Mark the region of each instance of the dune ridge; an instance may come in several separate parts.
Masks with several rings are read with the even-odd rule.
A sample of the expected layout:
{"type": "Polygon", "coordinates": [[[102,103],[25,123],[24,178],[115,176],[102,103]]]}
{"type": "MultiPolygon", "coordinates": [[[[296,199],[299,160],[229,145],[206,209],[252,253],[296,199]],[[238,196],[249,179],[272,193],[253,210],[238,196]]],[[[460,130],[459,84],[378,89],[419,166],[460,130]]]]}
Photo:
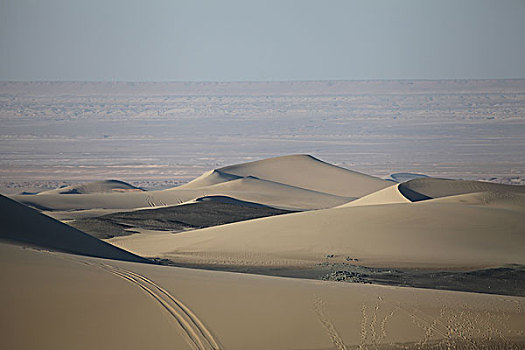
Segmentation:
{"type": "Polygon", "coordinates": [[[367,205],[393,204],[396,203],[411,203],[411,201],[399,191],[399,184],[391,186],[378,191],[362,197],[338,207],[366,206],[367,205]]]}
{"type": "MultiPolygon", "coordinates": [[[[226,196],[245,201],[258,203],[285,210],[306,210],[330,208],[349,202],[359,197],[390,185],[391,183],[380,179],[331,165],[310,156],[295,155],[274,158],[212,170],[184,185],[161,191],[143,191],[121,188],[116,192],[114,182],[106,182],[78,185],[74,188],[58,189],[34,195],[16,195],[11,197],[22,203],[43,210],[54,211],[104,209],[130,209],[181,204],[204,196],[226,196]],[[70,194],[66,196],[59,194],[65,191],[70,194]]],[[[126,185],[116,184],[122,187],[126,185]]]]}
{"type": "Polygon", "coordinates": [[[339,167],[320,160],[310,155],[289,155],[223,167],[218,170],[223,172],[239,176],[250,176],[316,191],[340,196],[353,197],[360,197],[391,185],[387,182],[378,178],[339,167]]]}
{"type": "Polygon", "coordinates": [[[0,230],[0,239],[5,241],[16,242],[26,245],[72,253],[75,254],[127,261],[150,263],[150,261],[104,242],[60,222],[55,220],[4,196],[0,195],[0,210],[4,218],[0,230]]]}

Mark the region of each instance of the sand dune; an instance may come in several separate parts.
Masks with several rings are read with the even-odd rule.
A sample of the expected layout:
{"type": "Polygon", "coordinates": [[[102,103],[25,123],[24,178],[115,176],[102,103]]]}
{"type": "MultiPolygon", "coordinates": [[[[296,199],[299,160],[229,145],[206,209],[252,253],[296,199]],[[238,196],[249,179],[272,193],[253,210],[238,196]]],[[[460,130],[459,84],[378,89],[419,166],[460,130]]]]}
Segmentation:
{"type": "Polygon", "coordinates": [[[308,156],[291,156],[274,158],[257,162],[238,165],[230,169],[235,172],[244,173],[250,172],[260,176],[230,174],[222,168],[207,173],[185,185],[162,191],[136,191],[132,188],[127,188],[125,183],[117,183],[109,181],[47,191],[36,195],[18,195],[11,197],[18,201],[41,210],[54,211],[105,209],[130,209],[181,204],[204,196],[225,196],[287,210],[307,210],[329,208],[344,204],[360,196],[388,186],[390,182],[330,165],[308,156]],[[353,192],[356,196],[347,196],[353,192]],[[68,193],[67,197],[61,193],[68,193]],[[289,171],[296,168],[295,172],[289,171]]]}
{"type": "Polygon", "coordinates": [[[443,204],[443,205],[451,203],[459,203],[467,205],[472,205],[488,207],[511,209],[525,211],[525,193],[516,193],[509,191],[503,191],[495,192],[489,191],[487,192],[478,192],[444,197],[428,200],[429,203],[443,204]]]}
{"type": "Polygon", "coordinates": [[[471,193],[482,192],[505,193],[525,193],[525,186],[508,185],[477,181],[456,180],[429,178],[419,178],[400,184],[398,188],[403,195],[412,201],[416,201],[471,193]]]}
{"type": "MultiPolygon", "coordinates": [[[[221,183],[198,189],[208,196],[213,195],[223,195],[246,201],[255,202],[278,208],[292,210],[307,210],[328,208],[343,204],[355,199],[355,197],[344,197],[316,191],[272,181],[251,177],[244,177],[242,178],[221,183]]],[[[177,188],[168,191],[178,191],[177,188]]]]}
{"type": "Polygon", "coordinates": [[[316,191],[323,192],[339,196],[354,197],[359,197],[376,191],[390,185],[390,183],[381,179],[346,169],[327,163],[308,155],[290,155],[224,167],[219,169],[221,172],[244,177],[250,176],[316,191]]]}
{"type": "Polygon", "coordinates": [[[242,176],[232,175],[217,169],[205,173],[202,175],[186,184],[180,186],[177,188],[182,188],[186,189],[191,188],[200,188],[209,186],[214,185],[225,182],[242,178],[242,176]]]}
{"type": "Polygon", "coordinates": [[[292,210],[307,210],[334,207],[350,201],[355,198],[337,196],[313,191],[269,181],[251,178],[243,178],[196,189],[176,188],[158,191],[119,193],[100,193],[63,195],[59,194],[17,195],[11,197],[24,204],[48,211],[65,210],[116,209],[129,209],[176,205],[199,198],[209,196],[226,196],[245,201],[254,202],[278,208],[292,210]]]}
{"type": "Polygon", "coordinates": [[[362,265],[384,267],[422,267],[439,269],[499,266],[506,264],[525,264],[525,223],[522,211],[477,207],[454,203],[444,205],[427,202],[418,203],[359,206],[314,211],[266,218],[177,234],[151,237],[133,237],[111,240],[114,244],[144,256],[158,256],[181,262],[202,264],[265,267],[304,267],[312,268],[327,261],[326,256],[333,256],[332,261],[345,261],[346,257],[357,258],[362,265]]]}
{"type": "Polygon", "coordinates": [[[408,203],[412,202],[401,193],[398,188],[399,185],[394,185],[362,197],[354,201],[345,204],[339,207],[365,206],[370,205],[390,204],[397,203],[408,203]]]}
{"type": "Polygon", "coordinates": [[[500,349],[524,347],[525,298],[466,293],[292,279],[187,269],[122,262],[26,249],[0,243],[0,274],[2,278],[0,301],[1,347],[8,349],[140,349],[163,348],[188,349],[346,349],[371,348],[386,349],[403,348],[407,349],[488,348],[500,349]]]}
{"type": "Polygon", "coordinates": [[[80,231],[44,215],[19,203],[0,195],[0,208],[3,218],[0,228],[0,239],[5,241],[16,242],[29,246],[38,247],[84,255],[129,261],[142,262],[148,262],[147,260],[92,237],[80,231]]]}
{"type": "Polygon", "coordinates": [[[106,180],[102,181],[98,181],[94,182],[63,187],[52,190],[40,192],[39,194],[78,194],[101,193],[122,192],[143,191],[143,190],[125,182],[117,180],[106,180]]]}

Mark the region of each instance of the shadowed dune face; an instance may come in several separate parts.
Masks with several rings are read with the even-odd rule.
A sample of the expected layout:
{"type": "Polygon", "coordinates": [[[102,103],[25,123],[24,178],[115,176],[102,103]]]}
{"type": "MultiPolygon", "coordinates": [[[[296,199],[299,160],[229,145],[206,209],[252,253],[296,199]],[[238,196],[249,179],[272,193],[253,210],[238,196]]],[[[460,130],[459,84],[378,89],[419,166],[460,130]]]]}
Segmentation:
{"type": "Polygon", "coordinates": [[[106,243],[40,213],[19,203],[0,195],[0,210],[3,216],[2,224],[0,227],[0,239],[20,244],[67,252],[76,254],[128,261],[142,262],[146,263],[150,261],[140,257],[106,243]]]}
{"type": "Polygon", "coordinates": [[[285,214],[290,211],[277,209],[254,203],[236,200],[232,198],[223,196],[200,197],[194,202],[181,205],[164,207],[110,214],[92,218],[80,218],[67,223],[68,224],[93,236],[101,239],[105,239],[137,233],[141,230],[151,230],[167,232],[174,232],[220,225],[262,217],[285,214]]]}

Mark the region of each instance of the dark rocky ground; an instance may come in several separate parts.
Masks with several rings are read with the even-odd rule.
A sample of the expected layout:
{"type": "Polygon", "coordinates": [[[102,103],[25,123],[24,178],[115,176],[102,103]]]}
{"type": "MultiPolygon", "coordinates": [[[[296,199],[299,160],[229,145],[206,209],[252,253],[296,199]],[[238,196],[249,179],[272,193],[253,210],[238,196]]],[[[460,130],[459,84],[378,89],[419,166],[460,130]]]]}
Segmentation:
{"type": "Polygon", "coordinates": [[[213,270],[247,273],[296,278],[316,279],[349,283],[365,283],[406,287],[410,287],[470,292],[516,296],[525,296],[525,266],[514,264],[500,267],[466,271],[442,271],[407,269],[374,268],[356,265],[352,263],[332,263],[326,262],[311,268],[278,268],[238,266],[226,266],[179,263],[166,259],[151,258],[156,262],[164,265],[213,270]]]}
{"type": "Polygon", "coordinates": [[[253,203],[235,200],[224,197],[216,197],[212,200],[205,200],[183,205],[109,214],[92,218],[83,218],[68,222],[69,225],[98,238],[105,239],[137,233],[136,228],[164,231],[172,231],[176,232],[185,230],[202,228],[269,216],[290,213],[290,211],[273,208],[253,203]]]}

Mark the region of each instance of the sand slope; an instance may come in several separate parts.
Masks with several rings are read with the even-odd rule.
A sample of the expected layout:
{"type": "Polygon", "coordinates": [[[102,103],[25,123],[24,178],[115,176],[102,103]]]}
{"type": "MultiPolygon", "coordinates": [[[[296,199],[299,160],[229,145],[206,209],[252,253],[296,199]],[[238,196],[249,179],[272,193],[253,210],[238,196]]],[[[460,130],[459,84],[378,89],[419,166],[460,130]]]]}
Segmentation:
{"type": "Polygon", "coordinates": [[[390,204],[397,203],[410,203],[411,201],[403,195],[401,193],[398,188],[399,184],[396,184],[360,198],[340,206],[341,207],[363,206],[370,205],[390,204]]]}
{"type": "Polygon", "coordinates": [[[333,260],[344,261],[346,257],[357,258],[364,266],[455,268],[497,266],[505,264],[525,264],[525,225],[523,210],[506,210],[480,206],[472,206],[455,203],[444,205],[436,203],[422,202],[418,203],[359,206],[322,210],[265,218],[177,234],[151,237],[133,237],[111,240],[116,245],[145,256],[161,256],[176,261],[219,265],[254,266],[307,266],[311,268],[326,261],[326,255],[334,255],[333,260]]]}
{"type": "Polygon", "coordinates": [[[525,186],[509,185],[477,181],[457,180],[430,178],[419,178],[403,183],[398,186],[399,191],[406,197],[412,201],[416,201],[471,193],[482,192],[507,193],[525,193],[525,186]]]}
{"type": "Polygon", "coordinates": [[[22,203],[43,210],[53,211],[105,209],[130,209],[181,204],[205,196],[226,196],[245,201],[254,202],[282,209],[293,210],[307,210],[329,208],[344,204],[356,198],[391,185],[386,181],[327,164],[309,156],[287,156],[223,168],[209,172],[185,185],[162,191],[141,191],[128,190],[116,191],[112,182],[82,185],[69,189],[59,189],[35,195],[18,195],[11,197],[22,203]],[[229,174],[226,170],[241,174],[229,174]],[[62,195],[63,190],[70,194],[62,195]]]}
{"type": "MultiPolygon", "coordinates": [[[[272,181],[251,177],[245,177],[197,189],[209,196],[216,195],[223,195],[246,201],[254,202],[284,209],[295,210],[305,210],[329,208],[351,201],[356,198],[338,196],[272,181]]],[[[177,188],[168,191],[177,192],[177,188]]]]}
{"type": "Polygon", "coordinates": [[[0,195],[0,209],[3,219],[0,228],[0,239],[6,241],[17,242],[22,244],[83,255],[139,262],[148,262],[147,260],[92,237],[78,230],[66,225],[12,200],[0,195]]]}
{"type": "Polygon", "coordinates": [[[500,191],[496,192],[490,191],[485,192],[479,192],[443,197],[427,200],[430,203],[442,204],[445,205],[451,203],[458,203],[466,205],[471,205],[487,207],[511,209],[525,211],[525,193],[517,193],[509,191],[500,191]]]}
{"type": "Polygon", "coordinates": [[[524,347],[525,298],[329,282],[269,277],[121,262],[25,249],[0,243],[0,274],[2,281],[0,292],[0,347],[8,349],[166,349],[353,349],[364,348],[393,349],[398,348],[415,349],[478,348],[482,345],[491,348],[524,347]]]}
{"type": "Polygon", "coordinates": [[[195,189],[176,188],[159,191],[117,193],[67,194],[69,195],[53,194],[23,195],[12,196],[12,198],[26,205],[49,211],[65,210],[116,209],[132,209],[172,205],[176,205],[199,198],[209,196],[226,196],[245,201],[254,202],[273,207],[292,210],[307,210],[334,207],[350,201],[355,198],[337,196],[313,191],[263,180],[251,178],[241,178],[241,179],[195,189]]]}
{"type": "Polygon", "coordinates": [[[216,169],[205,173],[190,182],[177,187],[177,188],[181,189],[196,188],[200,188],[218,184],[233,180],[240,179],[242,178],[242,176],[232,175],[234,174],[229,174],[220,170],[216,169]]]}
{"type": "Polygon", "coordinates": [[[359,197],[376,191],[390,185],[390,183],[381,179],[339,167],[333,165],[322,161],[309,155],[291,155],[272,158],[246,163],[224,167],[219,169],[222,172],[239,176],[251,176],[280,183],[340,196],[353,197],[359,197]]]}

